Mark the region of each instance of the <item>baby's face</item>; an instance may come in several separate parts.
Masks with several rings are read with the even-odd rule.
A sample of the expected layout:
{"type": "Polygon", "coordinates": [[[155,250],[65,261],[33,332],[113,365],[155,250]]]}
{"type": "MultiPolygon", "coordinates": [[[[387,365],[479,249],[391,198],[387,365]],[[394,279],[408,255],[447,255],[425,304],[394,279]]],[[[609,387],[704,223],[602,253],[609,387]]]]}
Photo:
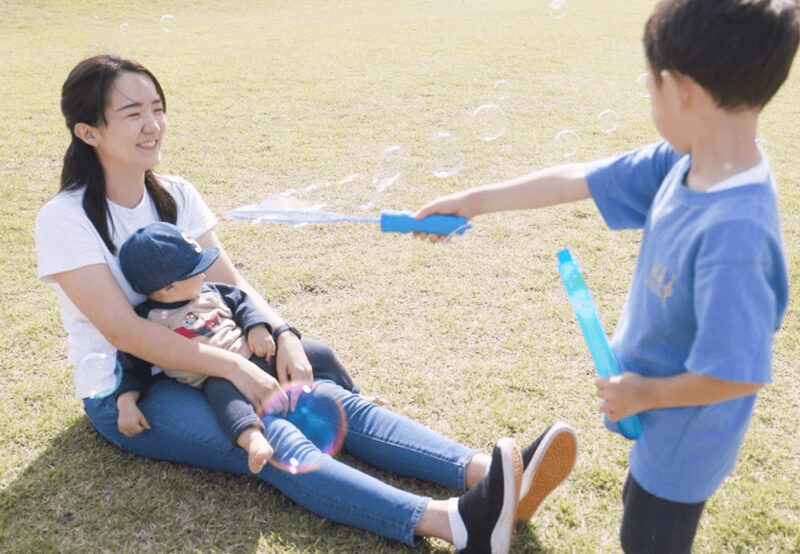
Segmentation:
{"type": "Polygon", "coordinates": [[[169,285],[150,294],[150,298],[157,301],[167,303],[192,300],[200,295],[205,277],[204,273],[199,274],[184,280],[174,282],[169,285]]]}

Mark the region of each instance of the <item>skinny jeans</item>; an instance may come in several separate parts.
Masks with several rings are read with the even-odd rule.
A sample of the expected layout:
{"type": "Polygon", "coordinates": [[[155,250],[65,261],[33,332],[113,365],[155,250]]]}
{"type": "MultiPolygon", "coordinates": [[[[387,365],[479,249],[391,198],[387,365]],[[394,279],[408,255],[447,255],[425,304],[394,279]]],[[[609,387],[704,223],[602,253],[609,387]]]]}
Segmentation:
{"type": "MultiPolygon", "coordinates": [[[[265,436],[273,448],[277,460],[295,459],[299,467],[312,466],[314,470],[293,474],[268,463],[256,477],[274,486],[298,504],[322,517],[412,545],[419,543],[414,531],[430,499],[400,489],[349,466],[326,454],[304,434],[303,426],[311,419],[271,414],[263,418],[265,436]]],[[[138,404],[151,427],[134,437],[125,437],[117,427],[118,412],[113,396],[101,399],[84,399],[84,408],[93,426],[104,439],[121,450],[149,458],[253,476],[248,469],[246,451],[232,443],[221,429],[203,391],[164,377],[154,382],[138,404]]],[[[461,491],[465,491],[466,467],[477,451],[457,443],[408,418],[370,402],[326,379],[316,380],[310,395],[324,395],[339,402],[346,419],[342,449],[377,468],[400,475],[435,482],[461,491]]]]}

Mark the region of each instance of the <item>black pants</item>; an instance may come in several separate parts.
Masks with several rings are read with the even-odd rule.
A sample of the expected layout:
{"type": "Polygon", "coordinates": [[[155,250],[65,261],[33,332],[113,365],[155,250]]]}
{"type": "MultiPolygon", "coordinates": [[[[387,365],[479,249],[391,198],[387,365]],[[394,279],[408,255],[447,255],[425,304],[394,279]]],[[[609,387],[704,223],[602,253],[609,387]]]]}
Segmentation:
{"type": "MultiPolygon", "coordinates": [[[[248,428],[262,424],[253,407],[230,381],[225,379],[210,377],[203,384],[202,390],[208,399],[221,428],[234,444],[240,434],[248,428]]],[[[315,380],[327,379],[354,393],[358,393],[359,389],[347,371],[329,347],[321,341],[301,339],[301,343],[310,362],[315,380]]],[[[254,355],[249,359],[277,380],[275,356],[268,361],[254,355]]]]}
{"type": "Polygon", "coordinates": [[[657,554],[690,553],[705,501],[697,503],[683,503],[671,501],[655,496],[644,490],[629,472],[623,488],[622,495],[624,509],[620,533],[621,544],[625,553],[657,554]]]}

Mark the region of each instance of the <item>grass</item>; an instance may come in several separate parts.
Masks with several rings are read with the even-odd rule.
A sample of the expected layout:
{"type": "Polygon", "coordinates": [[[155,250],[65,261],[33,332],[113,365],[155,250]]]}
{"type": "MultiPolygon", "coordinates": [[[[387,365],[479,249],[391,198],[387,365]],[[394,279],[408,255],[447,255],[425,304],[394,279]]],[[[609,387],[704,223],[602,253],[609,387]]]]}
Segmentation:
{"type": "MultiPolygon", "coordinates": [[[[38,208],[55,193],[67,135],[58,111],[59,89],[70,68],[86,55],[109,50],[138,59],[155,72],[167,92],[170,128],[160,172],[182,174],[195,183],[216,213],[290,189],[332,183],[302,194],[349,214],[369,199],[386,208],[415,208],[437,195],[565,161],[553,137],[567,127],[577,133],[579,150],[570,160],[588,160],[658,138],[635,80],[644,69],[639,39],[652,2],[572,0],[563,20],[551,17],[546,0],[275,2],[187,2],[118,4],[109,2],[7,0],[0,5],[0,165],[1,309],[6,328],[0,343],[0,548],[7,552],[59,551],[336,552],[400,552],[403,545],[321,520],[257,480],[135,458],[109,446],[93,432],[71,390],[71,374],[55,294],[37,280],[33,224],[38,208]],[[431,131],[449,129],[463,168],[454,179],[431,176],[431,131]],[[401,144],[403,178],[378,197],[370,178],[378,171],[382,149],[401,144]],[[471,113],[488,101],[502,105],[505,134],[490,143],[478,139],[471,113]],[[615,112],[618,128],[604,134],[596,115],[609,108],[615,112]],[[499,100],[493,85],[503,78],[512,84],[510,99],[499,100]],[[166,12],[175,16],[175,31],[163,32],[158,21],[166,12]]],[[[554,418],[570,422],[580,434],[580,452],[574,473],[544,504],[532,524],[518,529],[514,552],[616,552],[628,442],[604,432],[595,407],[591,363],[555,270],[555,252],[566,245],[579,258],[607,328],[612,328],[623,305],[640,234],[607,232],[590,202],[538,211],[485,216],[465,236],[442,247],[399,236],[383,236],[372,226],[352,224],[298,228],[223,220],[217,231],[244,274],[300,329],[332,345],[365,390],[382,395],[396,409],[457,440],[486,449],[502,434],[529,442],[554,418]]],[[[800,498],[795,481],[799,472],[800,360],[800,320],[793,300],[775,344],[774,382],[761,394],[736,470],[708,504],[695,545],[696,552],[787,552],[800,550],[800,498]]],[[[800,140],[800,83],[796,70],[764,113],[760,130],[779,182],[784,235],[793,284],[800,278],[800,171],[793,148],[800,140]]],[[[366,469],[407,489],[443,498],[450,490],[366,469]]],[[[450,552],[442,541],[424,541],[422,552],[450,552]]]]}

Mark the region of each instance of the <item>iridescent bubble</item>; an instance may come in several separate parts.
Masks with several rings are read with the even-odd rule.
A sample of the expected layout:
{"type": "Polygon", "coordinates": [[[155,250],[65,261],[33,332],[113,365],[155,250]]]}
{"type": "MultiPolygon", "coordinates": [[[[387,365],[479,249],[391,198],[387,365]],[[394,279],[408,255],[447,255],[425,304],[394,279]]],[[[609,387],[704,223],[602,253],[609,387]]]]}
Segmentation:
{"type": "Polygon", "coordinates": [[[101,22],[99,15],[94,15],[93,14],[92,19],[93,24],[100,24],[101,22]]]}
{"type": "Polygon", "coordinates": [[[618,120],[617,115],[612,109],[607,109],[600,112],[597,117],[600,129],[604,133],[609,134],[614,132],[618,127],[618,120]]]}
{"type": "Polygon", "coordinates": [[[555,146],[558,153],[565,158],[571,157],[577,153],[578,149],[578,134],[569,129],[564,129],[557,134],[555,138],[555,146]]]}
{"type": "Polygon", "coordinates": [[[462,165],[455,147],[454,138],[450,132],[442,130],[438,130],[431,133],[431,153],[433,161],[431,170],[434,176],[442,179],[451,177],[455,175],[462,169],[462,165]]]}
{"type": "Polygon", "coordinates": [[[761,137],[756,137],[755,142],[761,151],[766,155],[768,154],[771,146],[771,144],[769,140],[765,138],[761,137]]]}
{"type": "Polygon", "coordinates": [[[568,7],[566,0],[552,0],[549,5],[550,11],[551,16],[557,19],[561,19],[567,15],[568,7]]]}
{"type": "Polygon", "coordinates": [[[476,130],[478,137],[487,142],[495,140],[503,135],[505,131],[505,116],[500,107],[494,104],[485,104],[477,108],[473,113],[473,118],[476,123],[476,130]]]}
{"type": "Polygon", "coordinates": [[[644,98],[650,98],[650,93],[647,87],[647,80],[649,75],[648,71],[639,75],[636,80],[640,96],[644,98]]]}
{"type": "Polygon", "coordinates": [[[494,85],[494,87],[498,100],[505,100],[511,97],[511,92],[512,86],[510,82],[504,79],[502,79],[497,81],[494,85]]]}
{"type": "Polygon", "coordinates": [[[331,182],[327,181],[313,183],[307,186],[303,190],[306,192],[310,192],[327,188],[331,187],[331,182]]]}
{"type": "Polygon", "coordinates": [[[403,149],[400,145],[395,144],[388,147],[381,152],[378,169],[373,178],[373,183],[376,187],[377,192],[382,192],[399,180],[402,176],[402,159],[404,154],[403,149]]]}
{"type": "Polygon", "coordinates": [[[337,181],[337,184],[345,184],[350,183],[356,181],[359,177],[360,179],[361,175],[357,173],[352,173],[346,177],[337,181]]]}
{"type": "Polygon", "coordinates": [[[275,467],[292,474],[305,473],[315,470],[323,460],[325,454],[333,456],[340,450],[346,434],[347,422],[343,407],[336,399],[325,393],[323,389],[313,385],[305,384],[291,386],[285,390],[290,398],[297,398],[296,408],[285,415],[275,413],[275,406],[268,405],[263,420],[266,426],[271,418],[281,418],[291,423],[317,447],[318,451],[310,452],[307,446],[292,448],[282,453],[275,453],[269,461],[275,467]]]}
{"type": "Polygon", "coordinates": [[[130,27],[128,23],[124,23],[120,24],[119,29],[121,36],[126,36],[128,32],[130,27]]]}
{"type": "Polygon", "coordinates": [[[164,14],[160,19],[161,27],[163,31],[168,33],[174,31],[176,27],[176,20],[174,16],[169,14],[164,14]]]}
{"type": "Polygon", "coordinates": [[[73,377],[78,395],[85,398],[103,398],[111,395],[120,386],[122,375],[122,369],[115,356],[106,353],[92,352],[82,358],[74,372],[73,377]]]}

